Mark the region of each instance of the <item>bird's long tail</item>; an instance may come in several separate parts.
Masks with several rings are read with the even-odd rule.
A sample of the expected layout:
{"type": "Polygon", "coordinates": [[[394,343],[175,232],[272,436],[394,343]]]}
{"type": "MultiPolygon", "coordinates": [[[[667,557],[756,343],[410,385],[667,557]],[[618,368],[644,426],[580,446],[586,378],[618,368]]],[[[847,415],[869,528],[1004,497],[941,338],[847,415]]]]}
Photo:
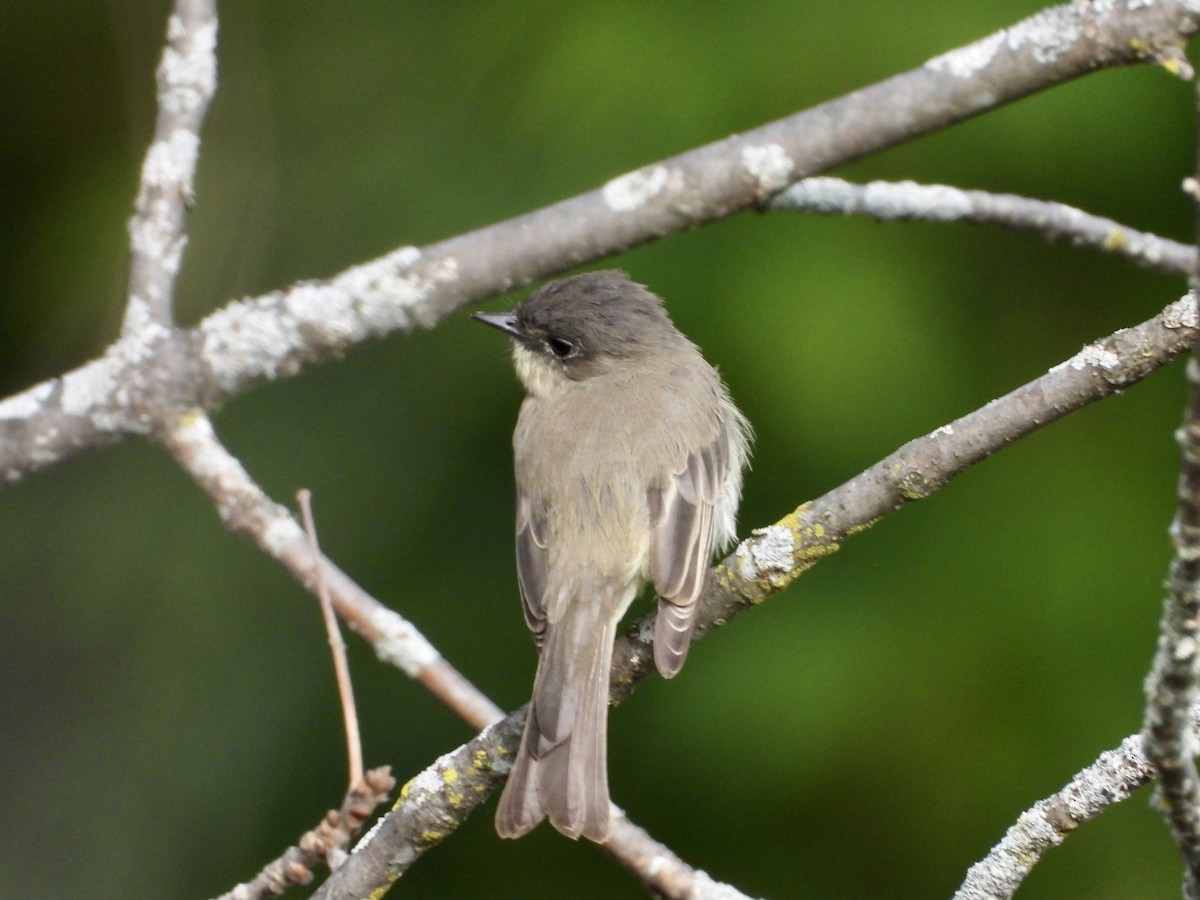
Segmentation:
{"type": "Polygon", "coordinates": [[[590,604],[578,603],[555,623],[547,624],[536,674],[532,701],[522,740],[497,811],[496,827],[500,837],[515,838],[526,833],[547,817],[557,830],[573,839],[582,836],[599,843],[608,836],[610,800],[608,790],[606,750],[608,689],[615,624],[610,606],[590,598],[590,604]]]}

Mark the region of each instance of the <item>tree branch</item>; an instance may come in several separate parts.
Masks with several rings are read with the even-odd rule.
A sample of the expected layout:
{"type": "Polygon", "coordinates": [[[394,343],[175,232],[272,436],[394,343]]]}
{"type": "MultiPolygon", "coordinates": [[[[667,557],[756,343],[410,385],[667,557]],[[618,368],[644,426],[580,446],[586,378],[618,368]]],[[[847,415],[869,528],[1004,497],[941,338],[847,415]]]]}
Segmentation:
{"type": "MultiPolygon", "coordinates": [[[[316,591],[316,559],[303,530],[286,508],[270,499],[252,480],[241,464],[219,442],[206,415],[198,410],[183,414],[160,438],[165,447],[210,497],[228,528],[244,535],[281,564],[310,591],[316,591]]],[[[322,557],[325,582],[339,614],[372,646],[379,657],[414,678],[474,727],[481,728],[503,716],[503,712],[452,667],[412,624],[367,593],[327,558],[322,557]]]]}
{"type": "Polygon", "coordinates": [[[610,829],[610,839],[601,847],[612,855],[656,895],[672,900],[750,900],[746,895],[727,884],[715,881],[703,871],[694,869],[639,827],[630,822],[622,810],[613,805],[610,829]],[[621,846],[622,853],[611,852],[614,846],[621,846]]]}
{"type": "MultiPolygon", "coordinates": [[[[313,900],[358,900],[363,897],[380,897],[426,852],[444,841],[506,779],[528,709],[527,705],[489,727],[472,740],[440,758],[405,785],[395,806],[361,841],[350,856],[313,895],[313,900]]],[[[600,847],[620,862],[651,889],[670,900],[749,900],[733,887],[714,881],[705,872],[694,870],[614,807],[613,825],[609,840],[600,847]]]]}
{"type": "Polygon", "coordinates": [[[924,185],[909,181],[899,183],[876,181],[861,185],[830,177],[814,177],[799,181],[770,200],[767,208],[845,215],[867,215],[881,222],[918,220],[1000,226],[1011,230],[1036,232],[1049,240],[1068,239],[1072,245],[1120,256],[1140,266],[1170,275],[1190,275],[1194,268],[1196,253],[1195,247],[1129,228],[1119,223],[1061,203],[935,184],[924,185]]]}
{"type": "Polygon", "coordinates": [[[954,900],[1010,900],[1045,851],[1062,843],[1067,835],[1111,806],[1124,801],[1136,790],[1152,780],[1155,772],[1144,754],[1142,734],[1126,737],[1118,749],[1102,753],[1095,762],[1077,774],[1062,790],[1038,802],[1021,816],[989,854],[969,869],[964,882],[954,896],[954,900]]]}
{"type": "MultiPolygon", "coordinates": [[[[1170,567],[1156,653],[1146,683],[1147,700],[1143,728],[1147,754],[1159,779],[1155,797],[1157,809],[1169,826],[1186,865],[1182,894],[1189,900],[1200,900],[1200,777],[1196,765],[1197,741],[1188,724],[1200,687],[1200,656],[1196,647],[1200,632],[1200,339],[1195,340],[1187,367],[1188,395],[1182,427],[1175,434],[1181,450],[1181,470],[1177,485],[1177,509],[1169,531],[1175,551],[1170,567]]],[[[1200,196],[1194,176],[1188,185],[1195,201],[1197,239],[1200,243],[1200,196]]],[[[1197,162],[1200,166],[1200,86],[1196,92],[1197,162]]],[[[1194,273],[1190,280],[1193,296],[1200,288],[1200,274],[1194,273]]]]}
{"type": "Polygon", "coordinates": [[[348,783],[353,786],[363,779],[363,760],[360,729],[345,643],[341,633],[324,575],[324,558],[320,549],[311,507],[311,492],[305,489],[296,492],[304,528],[309,541],[309,551],[315,563],[314,570],[315,592],[318,599],[334,664],[335,678],[342,708],[347,745],[347,754],[349,774],[348,783]]]}
{"type": "Polygon", "coordinates": [[[1188,362],[1189,396],[1185,420],[1177,435],[1182,454],[1177,511],[1169,533],[1175,548],[1167,585],[1168,593],[1160,626],[1158,646],[1146,685],[1147,699],[1144,726],[1146,752],[1158,776],[1157,808],[1170,827],[1186,863],[1185,896],[1192,900],[1200,896],[1200,781],[1194,759],[1197,743],[1189,728],[1190,712],[1197,698],[1197,640],[1200,635],[1200,362],[1194,354],[1188,362]]]}
{"type": "Polygon", "coordinates": [[[158,113],[154,136],[143,164],[134,214],[129,223],[131,254],[128,302],[121,332],[129,337],[150,323],[167,328],[173,321],[173,291],[186,241],[184,218],[193,196],[193,181],[199,152],[201,124],[216,87],[216,52],[217,22],[214,0],[177,0],[167,28],[167,42],[158,70],[158,113]]]}
{"type": "Polygon", "coordinates": [[[379,897],[422,855],[454,832],[462,821],[502,783],[511,765],[512,752],[519,741],[527,706],[484,730],[476,738],[440,758],[404,786],[393,810],[379,821],[354,849],[350,857],[313,895],[313,900],[358,900],[363,897],[379,897]]]}
{"type": "MultiPolygon", "coordinates": [[[[810,503],[804,504],[772,526],[757,530],[717,567],[702,602],[697,635],[777,593],[822,558],[836,551],[845,539],[867,529],[888,514],[911,501],[924,499],[966,470],[1008,444],[1080,408],[1129,387],[1188,350],[1200,331],[1195,299],[1191,293],[1147,321],[1087,345],[1075,356],[1021,387],[956,420],[910,442],[849,481],[810,503]]],[[[614,693],[622,697],[651,666],[647,649],[652,631],[652,620],[642,619],[618,645],[617,672],[622,676],[614,682],[614,693]]]]}

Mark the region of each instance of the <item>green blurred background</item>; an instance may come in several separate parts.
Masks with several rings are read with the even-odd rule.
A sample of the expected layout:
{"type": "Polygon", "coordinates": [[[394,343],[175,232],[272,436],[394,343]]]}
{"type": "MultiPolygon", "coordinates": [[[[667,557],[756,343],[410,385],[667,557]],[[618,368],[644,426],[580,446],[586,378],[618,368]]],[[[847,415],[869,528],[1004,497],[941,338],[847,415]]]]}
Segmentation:
{"type": "MultiPolygon", "coordinates": [[[[610,717],[613,798],[689,862],[757,897],[945,897],[1023,810],[1141,725],[1142,682],[1153,649],[1166,565],[1184,377],[1178,363],[1134,389],[1034,435],[853,541],[786,591],[701,644],[675,682],[651,681],[610,717]]],[[[207,121],[178,312],[186,324],[236,298],[331,274],[402,244],[431,242],[597,186],[617,173],[791,113],[893,74],[1037,11],[1033,0],[764,3],[329,2],[222,3],[219,90],[207,121]]],[[[317,604],[270,560],[223,529],[206,497],[155,447],[133,441],[74,460],[0,493],[0,811],[0,896],[207,898],[250,876],[340,799],[346,776],[339,710],[317,604]]],[[[741,518],[743,534],[842,482],[901,444],[1037,376],[1094,338],[1149,317],[1183,292],[1183,283],[1028,235],[959,227],[747,213],[613,260],[664,296],[676,321],[720,367],[759,435],[741,518]]],[[[297,487],[312,489],[324,548],[368,589],[410,618],[462,671],[507,709],[527,700],[534,659],[516,598],[511,542],[510,434],[520,396],[501,339],[458,314],[429,332],[383,341],[235,400],[215,419],[220,433],[266,490],[289,505],[297,487]]],[[[169,3],[9,3],[0,37],[0,396],[99,354],[120,324],[129,210],[153,120],[153,79],[169,3]]],[[[1186,241],[1194,226],[1179,185],[1195,153],[1190,88],[1155,68],[1098,74],[838,172],[852,178],[911,178],[1057,199],[1186,241]]],[[[493,835],[493,800],[397,887],[408,897],[641,897],[644,890],[597,850],[543,829],[513,844],[493,835]]],[[[1035,869],[1020,897],[1177,897],[1181,864],[1145,792],[1079,831],[1035,869]]],[[[350,639],[368,764],[392,763],[401,782],[471,735],[453,715],[350,639]]]]}

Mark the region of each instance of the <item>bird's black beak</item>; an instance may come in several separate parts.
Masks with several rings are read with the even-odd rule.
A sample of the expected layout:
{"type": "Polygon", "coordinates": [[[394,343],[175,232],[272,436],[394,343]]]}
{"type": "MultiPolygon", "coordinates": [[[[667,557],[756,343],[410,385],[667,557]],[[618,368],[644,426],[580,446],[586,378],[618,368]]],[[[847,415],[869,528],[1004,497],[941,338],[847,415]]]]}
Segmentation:
{"type": "Polygon", "coordinates": [[[471,314],[471,318],[497,329],[516,339],[523,339],[524,335],[517,325],[517,318],[513,312],[497,313],[476,312],[471,314]]]}

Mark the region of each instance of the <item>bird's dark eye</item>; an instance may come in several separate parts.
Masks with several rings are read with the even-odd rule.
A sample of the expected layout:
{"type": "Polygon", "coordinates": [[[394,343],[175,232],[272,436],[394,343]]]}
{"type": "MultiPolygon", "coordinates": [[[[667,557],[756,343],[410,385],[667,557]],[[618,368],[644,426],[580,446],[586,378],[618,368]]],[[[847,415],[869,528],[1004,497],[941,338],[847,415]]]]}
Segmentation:
{"type": "Polygon", "coordinates": [[[546,342],[546,346],[555,357],[561,360],[566,359],[574,355],[576,348],[574,343],[563,338],[555,337],[549,337],[546,342]]]}

